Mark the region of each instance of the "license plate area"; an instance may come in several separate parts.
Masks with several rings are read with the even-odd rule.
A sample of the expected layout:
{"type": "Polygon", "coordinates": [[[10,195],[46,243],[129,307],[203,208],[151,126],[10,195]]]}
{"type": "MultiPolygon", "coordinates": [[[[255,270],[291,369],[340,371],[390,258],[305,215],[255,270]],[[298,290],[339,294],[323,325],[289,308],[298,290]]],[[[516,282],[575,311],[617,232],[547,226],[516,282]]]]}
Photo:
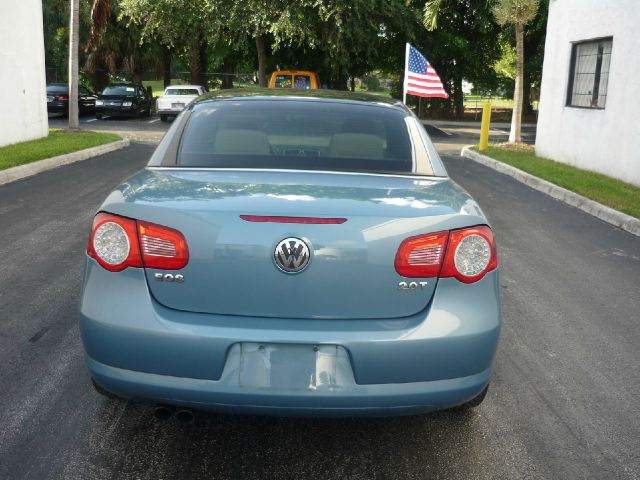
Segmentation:
{"type": "Polygon", "coordinates": [[[171,105],[172,109],[181,110],[184,108],[185,104],[183,103],[172,103],[171,105]]]}
{"type": "Polygon", "coordinates": [[[241,343],[239,346],[238,381],[240,387],[282,390],[330,390],[339,389],[347,383],[353,376],[346,350],[342,347],[334,345],[309,345],[287,344],[249,343],[241,343]]]}

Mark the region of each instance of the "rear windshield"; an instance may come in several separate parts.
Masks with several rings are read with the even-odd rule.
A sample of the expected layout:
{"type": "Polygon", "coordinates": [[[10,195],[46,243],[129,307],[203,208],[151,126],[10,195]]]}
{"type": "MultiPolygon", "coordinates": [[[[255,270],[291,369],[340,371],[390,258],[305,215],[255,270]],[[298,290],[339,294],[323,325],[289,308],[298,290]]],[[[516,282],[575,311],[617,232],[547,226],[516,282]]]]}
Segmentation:
{"type": "Polygon", "coordinates": [[[136,91],[135,87],[131,86],[109,86],[104,89],[102,93],[104,95],[112,95],[131,96],[135,96],[136,91]]]}
{"type": "Polygon", "coordinates": [[[46,88],[47,93],[65,93],[68,91],[68,87],[65,85],[48,85],[46,88]]]}
{"type": "Polygon", "coordinates": [[[165,93],[167,95],[192,95],[199,96],[199,93],[197,89],[179,88],[181,89],[175,88],[171,88],[173,89],[167,89],[165,93]]]}
{"type": "Polygon", "coordinates": [[[416,127],[411,128],[413,118],[401,110],[377,105],[305,100],[254,100],[250,101],[222,101],[197,105],[190,117],[183,133],[177,159],[177,165],[193,167],[329,170],[433,174],[426,151],[416,127]]]}

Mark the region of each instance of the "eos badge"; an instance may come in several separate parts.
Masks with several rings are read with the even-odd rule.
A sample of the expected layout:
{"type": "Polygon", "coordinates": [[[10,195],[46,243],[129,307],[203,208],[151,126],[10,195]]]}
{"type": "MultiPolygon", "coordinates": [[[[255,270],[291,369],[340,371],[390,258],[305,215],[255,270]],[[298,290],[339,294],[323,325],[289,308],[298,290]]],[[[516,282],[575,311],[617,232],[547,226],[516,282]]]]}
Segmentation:
{"type": "Polygon", "coordinates": [[[398,290],[416,290],[418,289],[423,290],[428,286],[428,282],[424,281],[416,282],[415,281],[409,282],[405,282],[403,281],[398,283],[398,290]]]}
{"type": "Polygon", "coordinates": [[[174,282],[177,283],[183,283],[184,281],[184,277],[182,274],[178,274],[174,275],[169,273],[164,274],[162,273],[156,273],[155,272],[154,277],[156,281],[172,283],[174,282]]]}

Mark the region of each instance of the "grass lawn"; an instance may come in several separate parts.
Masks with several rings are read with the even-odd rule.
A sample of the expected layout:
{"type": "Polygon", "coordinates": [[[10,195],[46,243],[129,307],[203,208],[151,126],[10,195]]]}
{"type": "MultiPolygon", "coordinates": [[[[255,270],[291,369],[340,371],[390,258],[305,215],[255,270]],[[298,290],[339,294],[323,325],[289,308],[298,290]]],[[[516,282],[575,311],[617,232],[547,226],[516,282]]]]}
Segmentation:
{"type": "Polygon", "coordinates": [[[490,145],[487,150],[481,153],[538,177],[634,217],[640,218],[640,188],[607,176],[543,158],[535,156],[533,147],[526,145],[520,146],[490,145]]]}
{"type": "MultiPolygon", "coordinates": [[[[490,102],[493,108],[504,108],[513,109],[513,101],[514,100],[500,97],[496,97],[490,98],[477,95],[464,95],[464,104],[465,108],[470,109],[482,109],[484,103],[488,101],[490,102]]],[[[538,110],[538,102],[534,100],[533,105],[534,110],[538,110]]]]}
{"type": "Polygon", "coordinates": [[[55,156],[73,152],[119,140],[119,136],[114,134],[89,131],[81,131],[71,132],[66,130],[50,129],[47,137],[41,139],[24,142],[6,146],[0,148],[0,170],[55,156]]]}

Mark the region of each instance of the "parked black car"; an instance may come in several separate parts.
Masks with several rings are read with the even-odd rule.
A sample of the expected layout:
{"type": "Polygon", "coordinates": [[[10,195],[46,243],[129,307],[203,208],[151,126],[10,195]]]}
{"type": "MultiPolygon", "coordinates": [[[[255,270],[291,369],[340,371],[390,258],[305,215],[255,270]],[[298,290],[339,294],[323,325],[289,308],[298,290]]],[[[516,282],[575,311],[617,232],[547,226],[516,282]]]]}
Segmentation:
{"type": "Polygon", "coordinates": [[[95,114],[96,118],[101,119],[104,115],[121,116],[150,116],[152,105],[152,99],[147,90],[141,85],[131,83],[127,84],[114,84],[107,87],[99,94],[96,101],[95,114]]]}
{"type": "MultiPolygon", "coordinates": [[[[47,97],[47,109],[49,113],[57,113],[68,114],[69,104],[69,92],[67,83],[53,83],[47,85],[46,89],[47,97]]],[[[81,113],[92,112],[95,110],[96,94],[80,84],[78,94],[78,100],[79,110],[81,113]]]]}

